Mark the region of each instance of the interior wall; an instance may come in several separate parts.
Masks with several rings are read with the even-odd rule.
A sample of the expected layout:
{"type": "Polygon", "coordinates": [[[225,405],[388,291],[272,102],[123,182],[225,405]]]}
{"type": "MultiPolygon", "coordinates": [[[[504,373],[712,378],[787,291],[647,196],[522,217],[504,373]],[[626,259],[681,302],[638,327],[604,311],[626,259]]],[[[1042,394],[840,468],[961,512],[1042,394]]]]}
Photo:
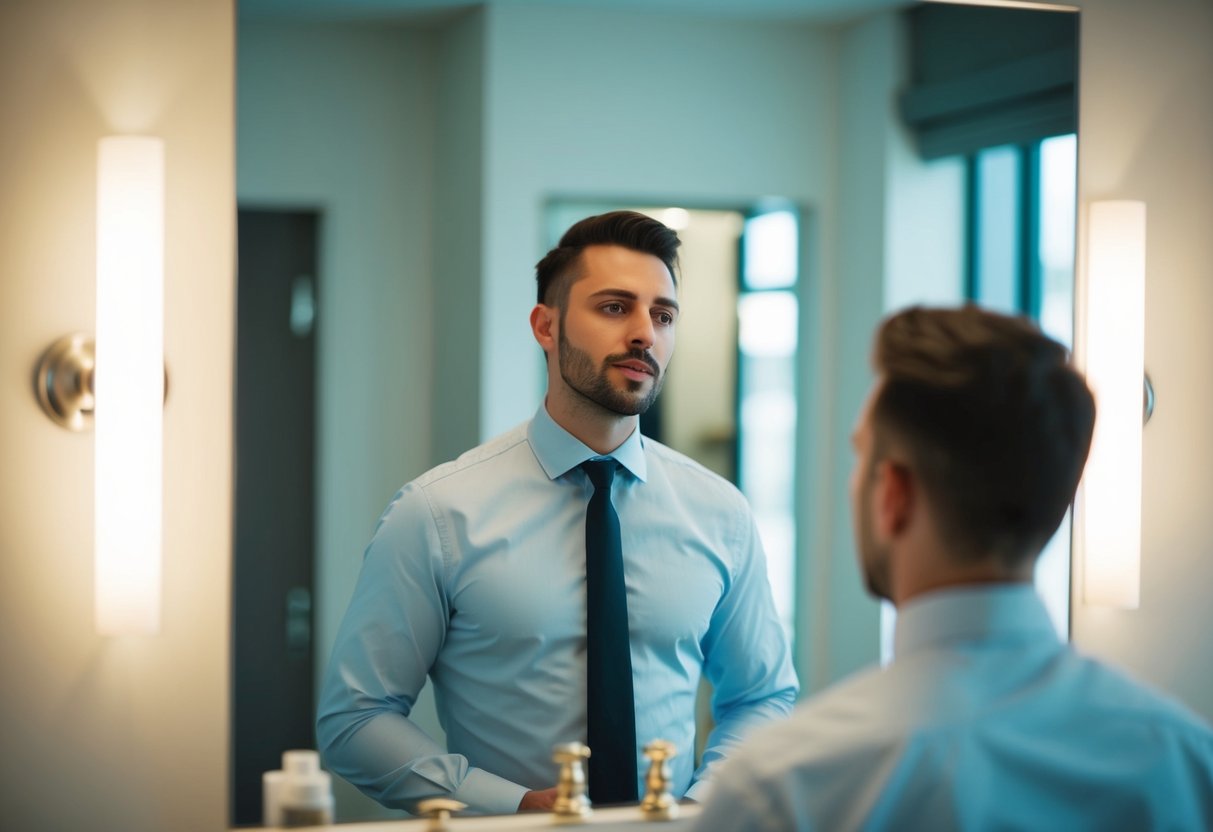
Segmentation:
{"type": "Polygon", "coordinates": [[[487,439],[532,416],[546,384],[527,320],[533,301],[533,265],[543,253],[543,203],[552,195],[654,204],[668,201],[688,207],[749,204],[765,196],[780,195],[812,208],[829,201],[834,133],[830,120],[833,103],[833,39],[829,33],[806,25],[713,20],[578,8],[554,4],[493,4],[486,12],[486,118],[485,216],[494,218],[485,228],[481,345],[481,435],[487,439]]]}
{"type": "Polygon", "coordinates": [[[877,659],[879,648],[879,609],[864,589],[855,558],[848,496],[848,481],[852,460],[850,434],[872,377],[868,362],[871,333],[883,312],[886,259],[884,248],[888,210],[888,144],[893,119],[892,102],[900,77],[900,45],[895,17],[881,14],[841,31],[839,41],[837,108],[831,116],[842,139],[837,143],[837,231],[822,230],[837,237],[836,259],[809,289],[801,341],[807,378],[800,397],[805,413],[802,440],[800,520],[801,538],[798,584],[797,661],[805,693],[816,691],[877,659]]]}
{"type": "MultiPolygon", "coordinates": [[[[1213,457],[1213,384],[1213,332],[1208,321],[1213,305],[1213,283],[1208,276],[1213,250],[1213,100],[1207,87],[1213,71],[1213,5],[1205,0],[1161,0],[1147,5],[1127,0],[1093,0],[1081,3],[1078,192],[1080,207],[1096,199],[1136,199],[1147,203],[1146,365],[1157,390],[1157,407],[1143,437],[1143,488],[1141,604],[1138,610],[1124,611],[1086,606],[1076,581],[1073,611],[1073,638],[1076,644],[1177,695],[1208,719],[1213,719],[1213,615],[1207,597],[1213,582],[1213,457]]],[[[1079,240],[1085,231],[1085,211],[1080,211],[1079,240]]]]}
{"type": "Polygon", "coordinates": [[[480,441],[480,385],[468,381],[478,377],[481,342],[480,284],[483,267],[485,133],[484,128],[484,12],[477,9],[434,34],[437,53],[437,131],[433,219],[434,233],[434,354],[431,409],[431,462],[449,461],[480,441]]]}
{"type": "Polygon", "coordinates": [[[432,254],[435,140],[434,39],[424,30],[381,24],[288,24],[241,22],[238,41],[237,194],[241,207],[317,208],[322,214],[317,326],[318,397],[316,630],[317,673],[322,673],[377,518],[398,486],[430,467],[433,303],[432,254]]]}
{"type": "Polygon", "coordinates": [[[232,417],[233,241],[233,8],[226,0],[163,3],[156,0],[19,0],[0,4],[0,291],[0,474],[0,663],[5,670],[0,696],[0,822],[6,829],[207,830],[224,829],[227,819],[232,417]],[[100,638],[93,625],[93,433],[71,434],[44,417],[32,394],[32,371],[41,352],[57,337],[74,331],[94,334],[97,139],[122,132],[161,136],[165,144],[165,354],[171,381],[164,413],[163,608],[159,635],[100,638]]]}

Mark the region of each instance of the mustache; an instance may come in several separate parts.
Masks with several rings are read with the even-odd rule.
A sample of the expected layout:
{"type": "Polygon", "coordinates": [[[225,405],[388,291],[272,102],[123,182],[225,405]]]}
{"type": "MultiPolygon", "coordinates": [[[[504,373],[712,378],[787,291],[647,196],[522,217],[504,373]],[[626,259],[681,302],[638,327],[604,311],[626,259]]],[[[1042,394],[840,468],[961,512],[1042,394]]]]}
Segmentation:
{"type": "Polygon", "coordinates": [[[634,349],[625,353],[612,355],[607,356],[604,360],[604,366],[608,366],[618,362],[630,360],[637,360],[646,364],[652,372],[655,378],[660,375],[660,369],[658,364],[648,351],[639,349],[634,349]]]}

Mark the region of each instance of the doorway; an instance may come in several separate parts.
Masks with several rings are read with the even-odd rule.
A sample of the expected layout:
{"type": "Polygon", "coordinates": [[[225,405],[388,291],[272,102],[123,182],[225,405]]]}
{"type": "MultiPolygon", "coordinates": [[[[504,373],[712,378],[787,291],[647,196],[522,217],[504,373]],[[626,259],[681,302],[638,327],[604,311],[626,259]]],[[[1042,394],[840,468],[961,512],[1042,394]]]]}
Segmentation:
{"type": "Polygon", "coordinates": [[[235,513],[233,587],[233,688],[231,818],[233,825],[260,824],[262,817],[262,772],[280,768],[283,750],[314,747],[313,589],[315,548],[315,349],[317,252],[320,217],[315,211],[242,210],[238,211],[238,271],[236,357],[235,513]]]}

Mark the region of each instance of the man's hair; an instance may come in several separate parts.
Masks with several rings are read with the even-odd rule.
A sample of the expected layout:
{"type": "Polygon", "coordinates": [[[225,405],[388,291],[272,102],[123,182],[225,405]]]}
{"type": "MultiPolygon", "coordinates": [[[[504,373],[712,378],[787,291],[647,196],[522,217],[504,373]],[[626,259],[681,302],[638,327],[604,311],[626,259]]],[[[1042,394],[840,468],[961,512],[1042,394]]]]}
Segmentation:
{"type": "Polygon", "coordinates": [[[569,288],[578,276],[582,253],[586,247],[593,245],[618,245],[638,252],[655,256],[664,263],[676,285],[677,250],[681,242],[676,233],[660,222],[641,213],[630,211],[614,211],[585,218],[571,226],[562,237],[557,247],[550,250],[536,266],[537,303],[562,307],[567,299],[569,288]]]}
{"type": "Polygon", "coordinates": [[[958,309],[909,308],[884,320],[876,337],[872,364],[882,380],[871,407],[876,460],[885,455],[894,441],[904,448],[910,465],[935,504],[942,532],[956,556],[975,560],[993,554],[1010,567],[1036,557],[1058,527],[1071,502],[1088,455],[1095,418],[1095,401],[1082,376],[1070,365],[1066,349],[1026,319],[997,314],[968,306],[958,309]]]}

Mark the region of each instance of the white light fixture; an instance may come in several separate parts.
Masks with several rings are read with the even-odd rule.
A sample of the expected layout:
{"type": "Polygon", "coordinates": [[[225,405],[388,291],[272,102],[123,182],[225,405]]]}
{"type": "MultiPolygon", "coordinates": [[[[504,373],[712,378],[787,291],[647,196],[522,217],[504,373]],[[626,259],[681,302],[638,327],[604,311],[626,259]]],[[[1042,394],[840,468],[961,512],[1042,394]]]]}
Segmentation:
{"type": "Polygon", "coordinates": [[[36,382],[40,403],[56,423],[81,431],[95,420],[94,545],[96,630],[103,635],[155,634],[159,629],[161,606],[162,442],[165,383],[163,339],[164,209],[164,150],[160,139],[120,135],[102,139],[99,145],[97,199],[96,346],[81,334],[63,337],[49,348],[39,364],[36,382]]]}
{"type": "Polygon", "coordinates": [[[1143,419],[1145,259],[1146,210],[1143,202],[1109,201],[1090,203],[1088,219],[1084,360],[1087,378],[1096,398],[1097,413],[1093,443],[1084,478],[1082,492],[1084,601],[1088,604],[1133,609],[1139,605],[1140,589],[1142,435],[1143,419]]]}
{"type": "Polygon", "coordinates": [[[675,231],[682,231],[689,227],[691,220],[690,212],[685,209],[678,207],[669,207],[660,212],[658,218],[661,222],[670,228],[675,231]]]}
{"type": "Polygon", "coordinates": [[[1064,4],[1050,0],[1044,0],[1044,2],[1033,2],[1033,0],[926,0],[932,2],[946,4],[996,7],[1040,11],[1079,12],[1081,7],[1074,5],[1064,4]]]}

